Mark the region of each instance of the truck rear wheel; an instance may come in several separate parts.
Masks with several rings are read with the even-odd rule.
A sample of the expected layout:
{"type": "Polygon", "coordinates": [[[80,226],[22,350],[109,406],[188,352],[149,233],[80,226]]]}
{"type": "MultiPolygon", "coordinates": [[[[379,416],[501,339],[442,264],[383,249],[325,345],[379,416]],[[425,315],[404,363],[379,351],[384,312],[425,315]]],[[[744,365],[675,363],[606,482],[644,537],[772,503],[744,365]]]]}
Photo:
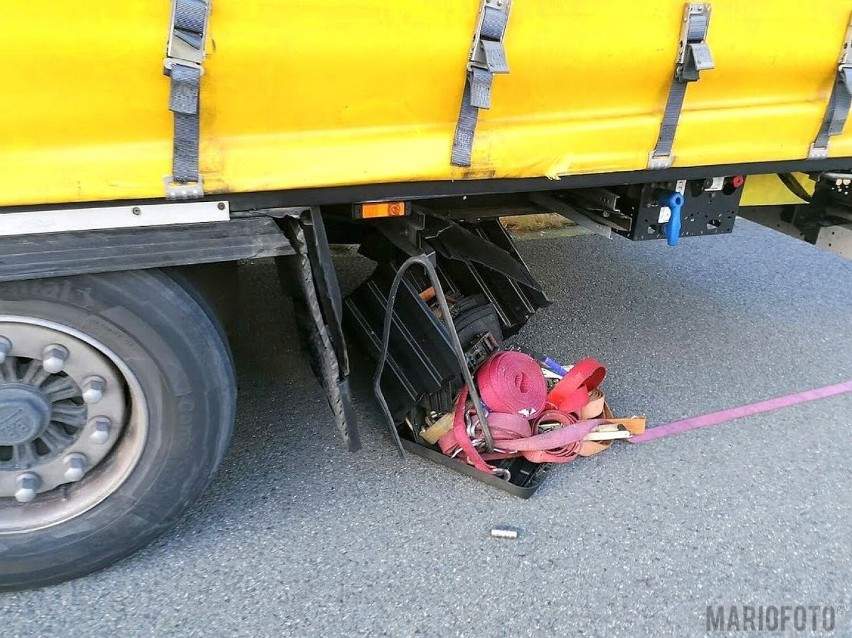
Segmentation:
{"type": "Polygon", "coordinates": [[[225,452],[233,425],[236,393],[233,368],[223,332],[198,292],[183,279],[158,271],[136,271],[0,284],[0,591],[57,583],[99,569],[133,552],[170,527],[207,486],[225,452]]]}

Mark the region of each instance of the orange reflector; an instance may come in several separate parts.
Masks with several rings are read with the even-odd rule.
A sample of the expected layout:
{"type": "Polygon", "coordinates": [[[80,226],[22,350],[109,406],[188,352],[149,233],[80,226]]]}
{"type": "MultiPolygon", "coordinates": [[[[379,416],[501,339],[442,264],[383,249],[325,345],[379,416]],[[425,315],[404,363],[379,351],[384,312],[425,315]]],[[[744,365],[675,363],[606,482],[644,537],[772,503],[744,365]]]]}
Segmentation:
{"type": "Polygon", "coordinates": [[[376,202],[374,203],[363,203],[357,206],[360,208],[360,218],[365,219],[404,216],[406,213],[406,202],[376,202]]]}

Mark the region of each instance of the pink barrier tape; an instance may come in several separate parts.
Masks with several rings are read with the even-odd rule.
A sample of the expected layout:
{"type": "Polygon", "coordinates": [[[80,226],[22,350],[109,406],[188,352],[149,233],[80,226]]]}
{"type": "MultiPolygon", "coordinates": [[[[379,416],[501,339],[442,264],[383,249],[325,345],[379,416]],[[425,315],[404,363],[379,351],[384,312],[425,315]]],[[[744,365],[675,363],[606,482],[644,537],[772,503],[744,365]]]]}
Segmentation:
{"type": "Polygon", "coordinates": [[[852,380],[846,382],[815,389],[755,403],[678,421],[648,429],[645,433],[626,439],[632,443],[642,443],[677,435],[693,430],[723,423],[737,419],[789,407],[808,402],[841,394],[852,392],[852,380]]]}

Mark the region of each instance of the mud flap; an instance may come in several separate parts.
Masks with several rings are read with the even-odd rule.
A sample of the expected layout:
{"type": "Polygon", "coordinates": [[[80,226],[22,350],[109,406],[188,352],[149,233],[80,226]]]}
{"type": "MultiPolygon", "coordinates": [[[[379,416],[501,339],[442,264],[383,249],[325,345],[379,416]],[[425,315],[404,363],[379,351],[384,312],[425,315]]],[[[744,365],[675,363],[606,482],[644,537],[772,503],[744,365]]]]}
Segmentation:
{"type": "Polygon", "coordinates": [[[295,256],[279,257],[276,261],[282,283],[293,302],[296,321],[302,345],[307,354],[312,369],[325,391],[338,429],[349,451],[357,451],[361,447],[356,418],[353,410],[348,378],[349,364],[347,349],[342,327],[343,307],[340,289],[333,265],[330,248],[319,209],[313,208],[297,216],[285,217],[277,221],[295,251],[295,256]]]}

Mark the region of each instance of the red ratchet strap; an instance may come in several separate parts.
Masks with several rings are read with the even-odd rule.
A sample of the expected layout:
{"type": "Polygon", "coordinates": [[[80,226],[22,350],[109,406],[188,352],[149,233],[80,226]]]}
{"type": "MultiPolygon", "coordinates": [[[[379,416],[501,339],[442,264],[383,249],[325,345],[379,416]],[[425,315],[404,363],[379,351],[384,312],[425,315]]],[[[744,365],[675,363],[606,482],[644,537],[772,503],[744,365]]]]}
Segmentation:
{"type": "MultiPolygon", "coordinates": [[[[600,363],[592,359],[583,360],[571,369],[568,383],[563,379],[553,390],[563,386],[553,402],[553,392],[548,396],[546,383],[539,364],[526,354],[510,351],[495,353],[477,372],[476,379],[482,400],[489,407],[488,421],[494,442],[495,451],[489,454],[478,451],[474,442],[482,438],[481,430],[475,417],[471,418],[467,404],[467,390],[463,387],[456,403],[452,430],[440,438],[438,444],[444,454],[452,457],[459,456],[481,471],[490,472],[494,470],[488,461],[522,456],[536,463],[551,462],[567,462],[577,457],[580,453],[584,437],[599,426],[611,423],[608,419],[579,419],[583,409],[589,404],[589,394],[604,378],[605,370],[600,363]],[[564,406],[576,406],[575,410],[544,410],[548,403],[564,406]],[[550,431],[545,431],[545,423],[562,425],[550,431]]],[[[603,406],[603,395],[594,398],[603,406]]]]}
{"type": "Polygon", "coordinates": [[[538,363],[528,355],[519,352],[509,351],[494,354],[477,371],[476,378],[481,397],[489,411],[510,414],[518,414],[523,417],[530,418],[542,411],[548,398],[547,385],[538,363]]]}
{"type": "Polygon", "coordinates": [[[604,379],[606,375],[606,370],[596,359],[588,358],[576,363],[550,392],[547,398],[549,403],[559,410],[568,413],[577,412],[590,403],[590,392],[596,389],[604,379]]]}
{"type": "Polygon", "coordinates": [[[495,353],[476,373],[476,384],[488,411],[488,421],[494,444],[494,453],[482,453],[477,448],[485,439],[477,418],[467,402],[468,388],[463,386],[455,406],[452,429],[437,440],[444,455],[458,457],[482,471],[490,473],[496,471],[488,462],[522,456],[535,463],[562,463],[603,451],[611,444],[612,440],[584,441],[590,433],[616,427],[625,429],[632,435],[627,441],[641,443],[680,434],[685,432],[852,391],[852,380],[842,383],[683,420],[645,430],[645,418],[618,419],[614,417],[597,387],[606,377],[606,369],[594,359],[585,359],[576,364],[549,392],[539,363],[526,354],[509,351],[495,353]]]}
{"type": "Polygon", "coordinates": [[[588,392],[588,403],[579,410],[580,418],[584,420],[597,417],[604,413],[606,408],[605,396],[599,389],[595,388],[588,392]]]}
{"type": "Polygon", "coordinates": [[[845,393],[852,392],[852,380],[849,381],[776,398],[700,416],[690,418],[649,429],[643,434],[626,439],[632,443],[642,443],[681,434],[685,432],[727,422],[744,417],[751,416],[845,393]]]}

